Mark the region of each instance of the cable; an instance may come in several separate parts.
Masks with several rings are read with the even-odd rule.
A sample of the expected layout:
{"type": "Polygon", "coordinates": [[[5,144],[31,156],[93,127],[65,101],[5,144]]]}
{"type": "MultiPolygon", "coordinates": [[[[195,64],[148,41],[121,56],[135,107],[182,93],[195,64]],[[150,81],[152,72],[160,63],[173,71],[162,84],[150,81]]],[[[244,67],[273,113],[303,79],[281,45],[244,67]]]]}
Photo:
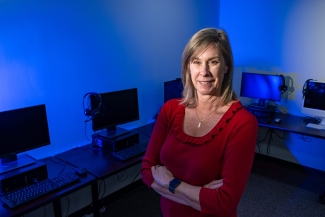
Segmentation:
{"type": "Polygon", "coordinates": [[[273,138],[272,138],[274,131],[273,129],[268,129],[270,130],[270,134],[269,139],[267,145],[267,151],[266,155],[269,155],[269,149],[271,141],[273,141],[273,138]]]}
{"type": "Polygon", "coordinates": [[[46,217],[47,211],[45,206],[43,206],[44,210],[44,217],[46,217]]]}
{"type": "Polygon", "coordinates": [[[268,129],[268,130],[265,135],[263,139],[257,142],[258,146],[259,144],[260,143],[265,140],[267,136],[271,129],[268,129]]]}
{"type": "Polygon", "coordinates": [[[133,179],[130,184],[134,182],[137,177],[139,176],[140,172],[141,168],[133,179]]]}
{"type": "Polygon", "coordinates": [[[68,163],[61,161],[55,161],[52,159],[42,159],[44,160],[48,160],[54,163],[59,165],[63,165],[63,168],[61,170],[58,174],[58,175],[62,174],[66,167],[66,164],[68,163]]]}
{"type": "Polygon", "coordinates": [[[123,170],[122,172],[122,176],[120,178],[118,174],[114,174],[117,176],[118,180],[118,182],[123,182],[127,180],[128,179],[128,175],[126,171],[127,170],[123,170]],[[122,178],[124,174],[126,174],[126,178],[122,179],[122,178]]]}
{"type": "Polygon", "coordinates": [[[256,140],[256,144],[258,147],[258,153],[261,154],[261,151],[260,146],[258,142],[258,137],[256,140]]]}
{"type": "Polygon", "coordinates": [[[283,136],[281,137],[278,133],[277,135],[276,131],[272,132],[277,136],[279,136],[277,137],[284,140],[285,138],[286,133],[287,132],[283,131],[283,136]]]}
{"type": "MultiPolygon", "coordinates": [[[[101,197],[100,196],[100,200],[102,200],[106,192],[106,183],[104,179],[100,184],[99,187],[103,184],[101,183],[104,183],[104,190],[101,197]]],[[[100,191],[98,194],[99,196],[100,191]]]]}
{"type": "Polygon", "coordinates": [[[68,215],[69,211],[68,213],[70,206],[70,200],[69,196],[66,196],[68,202],[66,214],[66,217],[68,217],[68,215]]]}
{"type": "Polygon", "coordinates": [[[86,122],[85,120],[85,135],[87,140],[91,142],[92,141],[88,138],[87,131],[87,125],[88,121],[89,121],[91,120],[87,120],[86,122]]]}

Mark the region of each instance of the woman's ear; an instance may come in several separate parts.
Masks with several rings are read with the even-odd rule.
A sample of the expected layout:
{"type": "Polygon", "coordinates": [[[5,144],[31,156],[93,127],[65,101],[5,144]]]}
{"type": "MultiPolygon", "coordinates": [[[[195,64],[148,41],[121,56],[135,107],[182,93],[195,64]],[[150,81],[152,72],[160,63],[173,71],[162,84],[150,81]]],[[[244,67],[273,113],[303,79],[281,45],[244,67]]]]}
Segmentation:
{"type": "Polygon", "coordinates": [[[225,65],[225,73],[228,73],[228,65],[225,65]]]}

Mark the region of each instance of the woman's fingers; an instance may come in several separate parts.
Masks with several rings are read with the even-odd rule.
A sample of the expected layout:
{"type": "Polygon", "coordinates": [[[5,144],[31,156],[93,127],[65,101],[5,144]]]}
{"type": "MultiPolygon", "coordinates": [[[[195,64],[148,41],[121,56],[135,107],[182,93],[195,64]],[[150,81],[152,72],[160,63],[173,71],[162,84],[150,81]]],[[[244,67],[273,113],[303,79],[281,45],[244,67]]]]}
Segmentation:
{"type": "Polygon", "coordinates": [[[203,186],[204,187],[212,189],[216,189],[220,188],[223,184],[223,179],[218,179],[220,180],[214,180],[211,182],[203,186]]]}

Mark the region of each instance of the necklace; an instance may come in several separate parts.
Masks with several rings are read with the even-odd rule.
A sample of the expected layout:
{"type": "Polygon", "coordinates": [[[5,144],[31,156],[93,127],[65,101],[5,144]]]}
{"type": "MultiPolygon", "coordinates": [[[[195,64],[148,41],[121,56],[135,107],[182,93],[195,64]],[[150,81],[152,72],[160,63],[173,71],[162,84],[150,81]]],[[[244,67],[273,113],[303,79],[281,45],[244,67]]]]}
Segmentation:
{"type": "Polygon", "coordinates": [[[199,123],[197,127],[200,128],[201,124],[215,111],[220,107],[218,105],[216,108],[205,117],[201,120],[200,119],[197,113],[197,109],[195,107],[195,112],[197,117],[199,121],[199,123]]]}

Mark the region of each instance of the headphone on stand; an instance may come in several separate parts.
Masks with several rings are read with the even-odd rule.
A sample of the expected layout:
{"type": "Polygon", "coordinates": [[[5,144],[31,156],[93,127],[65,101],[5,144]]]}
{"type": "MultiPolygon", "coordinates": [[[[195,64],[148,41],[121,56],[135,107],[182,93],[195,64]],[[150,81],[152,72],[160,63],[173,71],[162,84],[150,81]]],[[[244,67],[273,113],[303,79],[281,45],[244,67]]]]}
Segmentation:
{"type": "Polygon", "coordinates": [[[281,92],[281,94],[285,93],[286,92],[288,87],[285,85],[285,77],[283,75],[279,75],[279,76],[281,80],[281,84],[279,88],[281,92]]]}
{"type": "Polygon", "coordinates": [[[303,86],[302,92],[303,96],[302,98],[304,99],[304,98],[308,93],[308,87],[309,81],[317,81],[313,79],[309,79],[307,80],[306,80],[303,86]]]}
{"type": "Polygon", "coordinates": [[[83,104],[84,114],[87,116],[91,116],[92,118],[92,119],[99,115],[100,114],[100,110],[102,106],[102,99],[100,95],[101,94],[99,94],[95,92],[88,92],[90,93],[86,93],[83,98],[83,104]],[[85,97],[86,99],[88,95],[88,98],[93,96],[96,97],[97,101],[98,101],[98,105],[97,108],[86,108],[85,105],[85,97]]]}

